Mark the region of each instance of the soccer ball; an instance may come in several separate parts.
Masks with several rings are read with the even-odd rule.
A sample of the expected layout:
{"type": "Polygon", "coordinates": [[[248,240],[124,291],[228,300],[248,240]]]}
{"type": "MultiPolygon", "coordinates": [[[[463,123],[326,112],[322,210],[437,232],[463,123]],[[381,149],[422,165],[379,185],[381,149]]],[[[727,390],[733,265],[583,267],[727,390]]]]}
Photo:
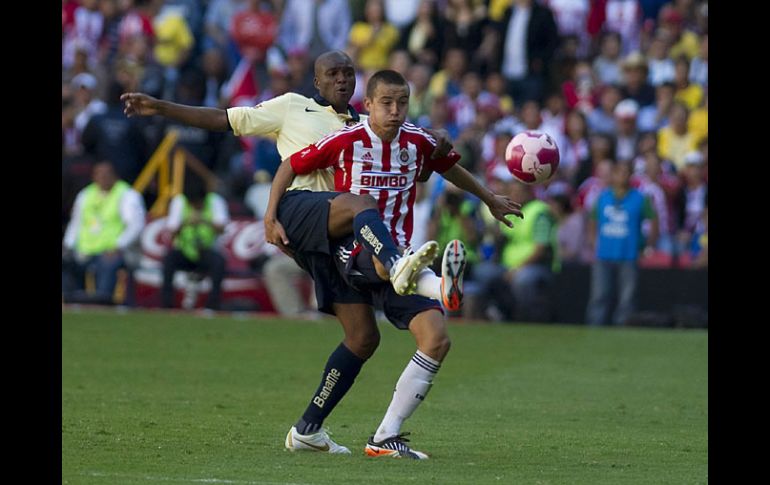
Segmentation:
{"type": "Polygon", "coordinates": [[[552,137],[546,133],[533,131],[526,131],[518,134],[510,141],[505,150],[505,158],[508,169],[515,179],[526,184],[540,184],[549,180],[554,174],[558,168],[560,157],[558,148],[552,137]]]}

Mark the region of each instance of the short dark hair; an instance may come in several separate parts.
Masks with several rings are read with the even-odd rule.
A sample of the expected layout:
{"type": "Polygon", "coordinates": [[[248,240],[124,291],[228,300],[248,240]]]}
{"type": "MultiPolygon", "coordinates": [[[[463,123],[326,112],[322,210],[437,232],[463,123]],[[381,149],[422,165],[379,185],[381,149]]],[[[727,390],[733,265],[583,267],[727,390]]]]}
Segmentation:
{"type": "Polygon", "coordinates": [[[392,70],[382,70],[373,74],[370,78],[367,84],[366,95],[369,99],[373,98],[376,88],[380,83],[397,85],[402,86],[409,86],[403,75],[396,71],[392,70]]]}

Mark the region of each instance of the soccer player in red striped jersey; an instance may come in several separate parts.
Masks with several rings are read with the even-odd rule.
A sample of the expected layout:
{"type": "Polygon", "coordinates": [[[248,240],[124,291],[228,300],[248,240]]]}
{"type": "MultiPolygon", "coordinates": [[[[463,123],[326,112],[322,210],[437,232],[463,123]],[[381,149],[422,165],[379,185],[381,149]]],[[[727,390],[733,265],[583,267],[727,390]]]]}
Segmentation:
{"type": "MultiPolygon", "coordinates": [[[[469,173],[456,163],[460,156],[453,152],[445,157],[431,159],[436,140],[420,129],[405,122],[409,98],[409,86],[398,72],[386,70],[375,73],[368,82],[364,104],[370,114],[367,120],[345,128],[297,152],[282,163],[273,181],[268,212],[275,209],[280,198],[296,174],[305,174],[330,167],[335,168],[335,188],[339,191],[370,195],[377,201],[380,214],[393,239],[400,245],[409,247],[412,231],[412,212],[416,194],[416,183],[435,171],[460,188],[477,196],[486,204],[497,219],[511,227],[507,215],[521,215],[518,204],[485,188],[469,173]]],[[[348,260],[340,270],[352,286],[370,291],[376,304],[384,309],[386,316],[397,328],[409,330],[415,338],[418,348],[398,380],[392,400],[380,425],[365,447],[366,455],[426,459],[428,454],[410,448],[400,427],[425,398],[450,346],[443,311],[436,300],[440,298],[440,279],[432,273],[417,281],[418,295],[399,296],[385,280],[376,260],[366,251],[355,250],[362,246],[373,253],[378,252],[369,235],[362,233],[355,248],[352,236],[347,240],[341,256],[348,260]],[[433,299],[420,295],[427,294],[435,295],[433,299]],[[354,279],[357,274],[365,281],[354,279]]],[[[276,224],[270,231],[280,233],[280,224],[276,224]]]]}

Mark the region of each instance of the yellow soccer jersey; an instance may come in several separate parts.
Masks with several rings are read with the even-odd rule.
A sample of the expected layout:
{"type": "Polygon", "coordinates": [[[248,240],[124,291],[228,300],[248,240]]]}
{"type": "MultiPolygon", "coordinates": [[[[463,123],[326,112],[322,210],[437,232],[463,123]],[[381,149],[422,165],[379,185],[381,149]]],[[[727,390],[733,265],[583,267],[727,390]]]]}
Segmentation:
{"type": "MultiPolygon", "coordinates": [[[[345,126],[360,121],[359,114],[349,107],[348,113],[340,114],[325,100],[319,96],[308,98],[295,93],[287,93],[252,107],[236,107],[227,109],[228,119],[235,135],[240,136],[272,135],[277,137],[277,148],[282,160],[331,133],[345,126]]],[[[318,170],[306,175],[297,175],[288,190],[334,191],[334,167],[318,170]]]]}

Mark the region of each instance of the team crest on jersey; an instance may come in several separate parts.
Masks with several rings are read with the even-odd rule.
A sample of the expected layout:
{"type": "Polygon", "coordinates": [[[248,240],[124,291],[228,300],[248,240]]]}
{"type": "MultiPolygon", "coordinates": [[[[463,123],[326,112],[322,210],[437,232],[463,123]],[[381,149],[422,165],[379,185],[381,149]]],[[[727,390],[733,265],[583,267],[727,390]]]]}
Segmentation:
{"type": "Polygon", "coordinates": [[[406,164],[409,160],[409,154],[407,148],[401,148],[399,156],[399,159],[402,164],[406,164]]]}

